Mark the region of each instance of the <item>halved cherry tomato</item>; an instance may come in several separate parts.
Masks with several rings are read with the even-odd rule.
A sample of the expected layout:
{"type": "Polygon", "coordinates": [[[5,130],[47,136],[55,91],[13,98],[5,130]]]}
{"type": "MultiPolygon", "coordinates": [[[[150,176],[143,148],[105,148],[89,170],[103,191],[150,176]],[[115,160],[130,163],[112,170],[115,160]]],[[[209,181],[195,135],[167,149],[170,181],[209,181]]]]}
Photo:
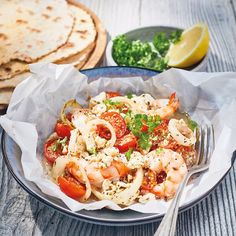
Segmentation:
{"type": "Polygon", "coordinates": [[[109,122],[113,127],[115,131],[116,135],[117,138],[121,138],[125,133],[127,128],[125,121],[119,113],[115,112],[106,112],[101,115],[101,119],[103,119],[109,122]]]}
{"type": "Polygon", "coordinates": [[[111,134],[110,130],[105,126],[100,124],[98,125],[97,126],[97,131],[99,136],[108,140],[111,138],[111,134]]]}
{"type": "Polygon", "coordinates": [[[57,123],[55,127],[55,131],[59,137],[63,137],[61,138],[67,137],[69,139],[71,134],[70,133],[71,129],[68,125],[60,123],[57,123]]]}
{"type": "Polygon", "coordinates": [[[54,152],[53,150],[53,146],[56,145],[57,139],[51,139],[47,141],[44,145],[44,156],[48,162],[48,163],[52,165],[59,156],[62,155],[62,147],[61,145],[57,145],[57,148],[54,152]]]}
{"type": "Polygon", "coordinates": [[[63,192],[68,196],[74,199],[77,199],[81,197],[86,193],[86,189],[85,186],[80,183],[72,177],[66,177],[68,176],[62,177],[64,176],[59,176],[57,180],[60,188],[62,192],[63,192]]]}
{"type": "Polygon", "coordinates": [[[126,114],[129,110],[129,108],[125,105],[123,105],[121,109],[123,114],[124,112],[126,114]]]}
{"type": "Polygon", "coordinates": [[[141,131],[144,132],[148,132],[148,124],[147,126],[144,122],[141,128],[141,131]]]}
{"type": "Polygon", "coordinates": [[[149,169],[145,171],[142,184],[141,187],[141,189],[149,191],[151,191],[153,188],[157,183],[156,177],[157,177],[155,172],[149,169]]]}
{"type": "Polygon", "coordinates": [[[129,149],[130,148],[135,148],[137,144],[137,140],[135,136],[131,133],[128,134],[119,139],[118,138],[115,144],[115,147],[117,147],[121,153],[127,152],[129,149]]]}
{"type": "Polygon", "coordinates": [[[121,95],[119,92],[115,92],[109,91],[111,92],[106,92],[106,95],[107,99],[118,96],[122,96],[121,95]]]}
{"type": "Polygon", "coordinates": [[[120,177],[124,177],[125,176],[129,173],[130,170],[123,162],[119,161],[113,161],[111,165],[113,166],[118,170],[120,177]]]}

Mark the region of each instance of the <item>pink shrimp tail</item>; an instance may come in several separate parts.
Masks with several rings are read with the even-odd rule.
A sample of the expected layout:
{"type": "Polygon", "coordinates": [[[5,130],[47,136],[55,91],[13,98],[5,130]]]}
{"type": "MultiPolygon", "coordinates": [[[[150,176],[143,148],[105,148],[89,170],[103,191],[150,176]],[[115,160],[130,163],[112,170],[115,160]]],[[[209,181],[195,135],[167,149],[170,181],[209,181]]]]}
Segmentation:
{"type": "Polygon", "coordinates": [[[179,99],[176,98],[176,92],[175,92],[170,95],[168,106],[169,105],[170,106],[175,110],[177,110],[179,107],[179,99]]]}

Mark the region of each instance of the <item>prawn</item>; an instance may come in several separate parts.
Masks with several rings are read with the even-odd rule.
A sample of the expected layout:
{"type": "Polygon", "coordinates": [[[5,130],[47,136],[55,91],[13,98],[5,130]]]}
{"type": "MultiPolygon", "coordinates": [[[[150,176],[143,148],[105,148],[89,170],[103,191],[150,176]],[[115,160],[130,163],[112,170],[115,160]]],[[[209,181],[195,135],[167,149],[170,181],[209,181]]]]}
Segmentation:
{"type": "Polygon", "coordinates": [[[179,104],[179,99],[176,99],[176,93],[172,93],[169,99],[162,99],[156,100],[151,104],[153,105],[155,110],[153,110],[153,109],[149,111],[150,115],[159,115],[161,119],[165,119],[170,117],[179,107],[180,103],[179,104]],[[155,109],[156,108],[158,109],[155,109]]]}
{"type": "Polygon", "coordinates": [[[151,192],[155,194],[157,197],[165,199],[169,199],[173,197],[175,195],[176,191],[184,176],[187,172],[187,167],[184,160],[180,154],[169,149],[161,149],[157,151],[155,150],[151,152],[147,155],[149,168],[156,174],[155,184],[152,185],[152,187],[151,192]]]}
{"type": "Polygon", "coordinates": [[[104,181],[106,179],[113,181],[117,181],[121,178],[119,177],[124,177],[129,172],[129,168],[125,166],[125,164],[119,161],[113,161],[110,166],[109,166],[105,168],[100,168],[96,167],[96,163],[94,162],[91,163],[86,166],[85,170],[91,185],[95,186],[96,187],[101,188],[104,181]]]}

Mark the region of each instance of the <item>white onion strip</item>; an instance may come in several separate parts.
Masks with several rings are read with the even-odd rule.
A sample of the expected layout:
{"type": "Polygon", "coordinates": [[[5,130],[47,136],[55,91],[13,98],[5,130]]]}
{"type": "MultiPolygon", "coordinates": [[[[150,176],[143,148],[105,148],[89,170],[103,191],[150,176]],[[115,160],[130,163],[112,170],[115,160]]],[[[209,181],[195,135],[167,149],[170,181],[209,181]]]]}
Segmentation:
{"type": "Polygon", "coordinates": [[[104,125],[106,127],[110,130],[111,134],[111,138],[107,143],[107,147],[113,147],[116,141],[116,136],[115,131],[112,125],[108,122],[102,119],[94,119],[92,120],[87,123],[88,129],[89,131],[96,126],[100,124],[104,125]]]}
{"type": "Polygon", "coordinates": [[[178,144],[185,146],[190,146],[194,144],[195,144],[196,140],[196,136],[194,134],[191,129],[190,130],[186,124],[183,119],[179,120],[175,119],[171,119],[169,122],[168,127],[168,129],[172,137],[176,140],[178,144]],[[186,133],[187,131],[187,136],[183,135],[179,129],[178,125],[179,126],[182,126],[185,131],[186,133]]]}
{"type": "Polygon", "coordinates": [[[92,193],[100,200],[111,200],[117,204],[129,206],[127,205],[131,205],[136,198],[138,193],[138,191],[142,183],[143,179],[143,170],[144,169],[140,168],[138,169],[137,170],[136,175],[134,180],[130,185],[129,187],[122,191],[113,195],[106,195],[98,191],[97,189],[93,188],[92,189],[92,193]]]}

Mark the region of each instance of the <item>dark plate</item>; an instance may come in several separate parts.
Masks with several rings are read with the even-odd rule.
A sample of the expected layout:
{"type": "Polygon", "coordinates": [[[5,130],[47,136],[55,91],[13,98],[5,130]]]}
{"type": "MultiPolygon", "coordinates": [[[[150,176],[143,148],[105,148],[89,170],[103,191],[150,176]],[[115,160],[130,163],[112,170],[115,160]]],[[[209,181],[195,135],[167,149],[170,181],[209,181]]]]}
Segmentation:
{"type": "MultiPolygon", "coordinates": [[[[36,198],[43,203],[61,212],[83,221],[98,224],[118,226],[126,226],[149,223],[151,222],[160,220],[163,216],[162,214],[145,214],[129,210],[124,211],[120,212],[107,209],[92,211],[83,210],[78,212],[74,212],[70,211],[66,205],[60,200],[49,196],[45,194],[33,183],[25,179],[22,168],[20,159],[21,151],[16,143],[3,131],[1,139],[1,153],[8,168],[11,173],[17,182],[30,194],[36,198]]],[[[129,67],[105,67],[101,68],[98,68],[81,71],[83,73],[87,75],[90,81],[94,80],[102,76],[115,77],[121,77],[140,76],[146,79],[151,76],[152,76],[158,73],[155,71],[144,69],[129,67]]],[[[186,210],[203,199],[205,197],[221,182],[218,181],[213,188],[208,191],[203,195],[194,201],[187,204],[180,208],[180,212],[186,210]]],[[[235,158],[236,154],[235,152],[232,160],[232,164],[235,158]]],[[[221,180],[228,173],[226,172],[221,180]]]]}

